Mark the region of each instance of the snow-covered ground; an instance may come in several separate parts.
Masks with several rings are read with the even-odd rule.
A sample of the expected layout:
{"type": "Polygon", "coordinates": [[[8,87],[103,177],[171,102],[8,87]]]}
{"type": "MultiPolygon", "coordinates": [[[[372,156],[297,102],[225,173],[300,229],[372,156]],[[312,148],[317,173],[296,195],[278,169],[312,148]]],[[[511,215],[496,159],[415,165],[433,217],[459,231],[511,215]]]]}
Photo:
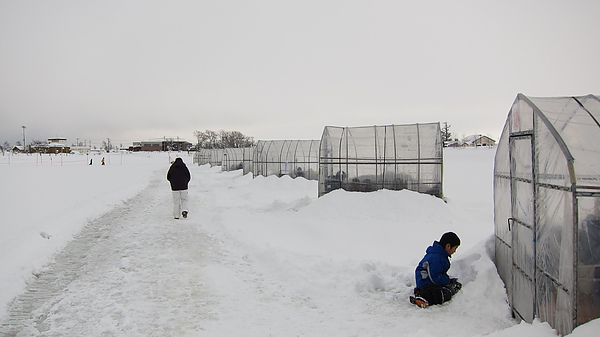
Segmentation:
{"type": "MultiPolygon", "coordinates": [[[[218,167],[192,165],[191,155],[180,154],[192,172],[190,218],[183,220],[171,219],[171,192],[165,174],[175,154],[160,153],[106,154],[106,166],[99,165],[101,156],[93,156],[92,167],[87,156],[0,156],[0,295],[0,334],[26,336],[453,336],[557,336],[547,323],[519,323],[511,318],[504,289],[491,260],[493,224],[492,178],[494,149],[472,149],[446,149],[444,156],[444,184],[446,201],[409,191],[381,191],[370,193],[333,192],[317,199],[317,182],[301,179],[243,176],[240,171],[222,173],[218,167]],[[463,241],[454,257],[450,273],[464,283],[463,289],[450,303],[425,309],[414,307],[407,300],[414,284],[414,268],[428,246],[446,231],[455,231],[463,241]]],[[[570,336],[597,336],[600,319],[577,328],[570,336]]]]}

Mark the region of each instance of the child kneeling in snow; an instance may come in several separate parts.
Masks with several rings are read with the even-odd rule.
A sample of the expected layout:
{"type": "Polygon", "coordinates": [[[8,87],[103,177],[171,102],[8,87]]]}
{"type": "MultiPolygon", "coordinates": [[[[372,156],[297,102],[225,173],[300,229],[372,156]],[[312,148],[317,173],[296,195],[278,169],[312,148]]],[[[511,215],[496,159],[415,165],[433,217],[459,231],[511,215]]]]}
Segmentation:
{"type": "Polygon", "coordinates": [[[434,241],[433,245],[427,248],[425,257],[420,261],[415,271],[416,287],[414,290],[414,296],[410,296],[410,302],[424,308],[430,305],[443,303],[450,300],[460,289],[462,285],[458,282],[456,278],[450,278],[447,273],[450,267],[450,257],[453,255],[460,244],[460,238],[453,232],[444,233],[439,241],[434,241]]]}

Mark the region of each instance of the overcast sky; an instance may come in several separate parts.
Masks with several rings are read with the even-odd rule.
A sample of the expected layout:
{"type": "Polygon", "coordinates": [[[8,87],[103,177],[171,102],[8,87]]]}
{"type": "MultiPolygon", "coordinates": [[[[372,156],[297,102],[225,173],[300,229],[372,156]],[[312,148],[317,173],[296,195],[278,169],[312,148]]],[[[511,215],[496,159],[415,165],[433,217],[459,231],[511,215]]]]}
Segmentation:
{"type": "Polygon", "coordinates": [[[65,136],[70,144],[83,139],[98,145],[109,137],[114,144],[130,145],[132,141],[163,137],[180,137],[194,142],[193,130],[238,131],[258,139],[319,139],[325,125],[350,126],[448,122],[456,138],[479,133],[498,139],[511,105],[519,91],[530,96],[562,96],[600,94],[600,0],[406,1],[353,0],[341,1],[258,0],[168,1],[56,1],[0,0],[0,143],[22,140],[22,125],[26,125],[26,141],[65,136]]]}

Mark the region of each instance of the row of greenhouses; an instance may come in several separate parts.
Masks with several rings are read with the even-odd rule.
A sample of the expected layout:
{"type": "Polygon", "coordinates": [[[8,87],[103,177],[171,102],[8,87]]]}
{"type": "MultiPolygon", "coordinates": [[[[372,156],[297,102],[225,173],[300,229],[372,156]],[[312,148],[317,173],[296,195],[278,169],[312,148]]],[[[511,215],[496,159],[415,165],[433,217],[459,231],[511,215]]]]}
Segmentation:
{"type": "Polygon", "coordinates": [[[424,124],[396,125],[358,127],[342,127],[326,126],[320,140],[260,140],[252,148],[222,149],[201,149],[194,155],[194,163],[201,165],[221,166],[224,171],[243,170],[244,174],[251,173],[255,176],[289,176],[293,178],[301,177],[319,181],[319,197],[336,189],[367,192],[382,189],[398,190],[407,189],[442,197],[442,164],[443,160],[441,132],[439,123],[428,123],[424,124]]]}
{"type": "Polygon", "coordinates": [[[194,163],[201,165],[221,166],[223,171],[243,170],[244,174],[253,173],[254,176],[268,176],[275,175],[280,177],[286,175],[293,177],[303,177],[310,180],[318,180],[318,168],[319,140],[260,140],[254,147],[242,148],[208,149],[201,149],[194,155],[194,163]]]}

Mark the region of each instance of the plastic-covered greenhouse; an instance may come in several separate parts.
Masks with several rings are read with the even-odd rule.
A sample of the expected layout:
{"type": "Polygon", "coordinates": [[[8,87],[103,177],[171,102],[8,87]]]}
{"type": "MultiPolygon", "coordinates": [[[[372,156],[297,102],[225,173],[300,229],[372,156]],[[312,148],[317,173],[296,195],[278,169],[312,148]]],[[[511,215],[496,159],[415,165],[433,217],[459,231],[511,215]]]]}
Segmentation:
{"type": "Polygon", "coordinates": [[[243,169],[245,174],[252,170],[252,163],[254,148],[252,147],[248,147],[246,148],[236,148],[214,149],[201,149],[196,152],[193,159],[193,163],[200,165],[209,164],[212,166],[221,166],[223,171],[229,171],[243,169]]]}
{"type": "Polygon", "coordinates": [[[497,269],[506,286],[511,307],[515,315],[529,322],[537,318],[549,323],[562,334],[568,334],[577,326],[600,316],[600,97],[592,95],[579,97],[535,98],[519,94],[512,105],[497,148],[494,173],[495,243],[497,269]]]}
{"type": "Polygon", "coordinates": [[[292,177],[303,177],[310,180],[318,180],[319,140],[259,140],[255,147],[253,162],[253,170],[254,176],[264,176],[275,175],[279,176],[288,175],[292,177]]]}
{"type": "Polygon", "coordinates": [[[221,166],[222,164],[224,149],[199,149],[195,154],[193,159],[193,163],[200,165],[210,164],[212,166],[221,166]]]}
{"type": "Polygon", "coordinates": [[[245,175],[252,170],[252,164],[254,148],[252,147],[247,147],[245,148],[229,148],[223,149],[222,162],[221,166],[223,171],[231,171],[236,170],[243,169],[245,175]]]}
{"type": "Polygon", "coordinates": [[[443,149],[439,122],[422,124],[351,127],[326,126],[322,134],[320,153],[319,196],[340,188],[349,191],[372,191],[380,189],[400,190],[406,189],[443,197],[442,184],[443,149]]]}

